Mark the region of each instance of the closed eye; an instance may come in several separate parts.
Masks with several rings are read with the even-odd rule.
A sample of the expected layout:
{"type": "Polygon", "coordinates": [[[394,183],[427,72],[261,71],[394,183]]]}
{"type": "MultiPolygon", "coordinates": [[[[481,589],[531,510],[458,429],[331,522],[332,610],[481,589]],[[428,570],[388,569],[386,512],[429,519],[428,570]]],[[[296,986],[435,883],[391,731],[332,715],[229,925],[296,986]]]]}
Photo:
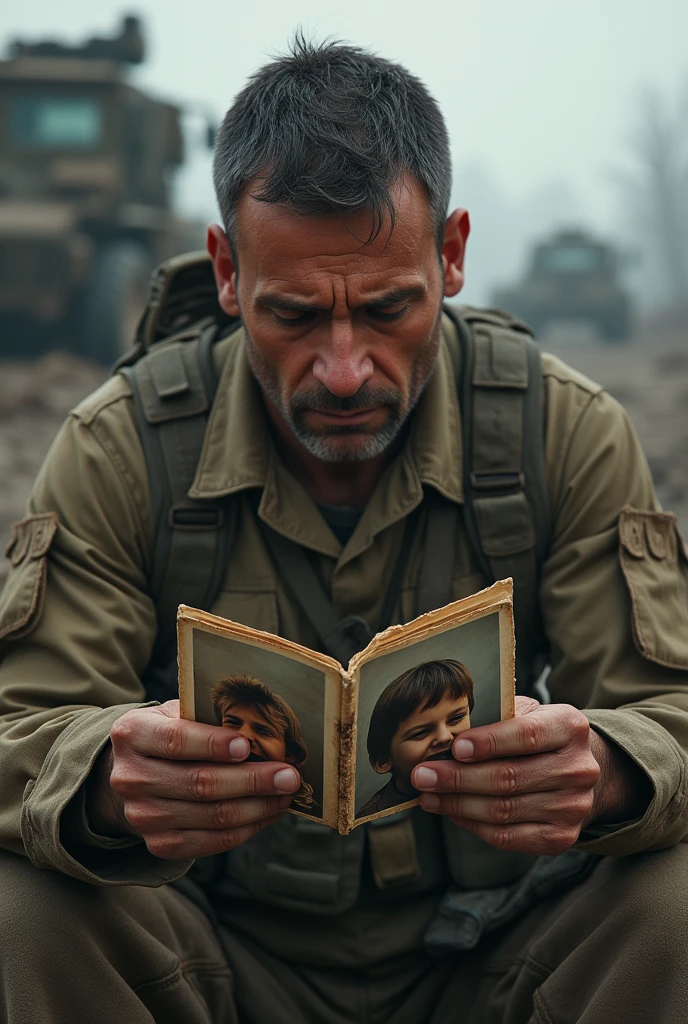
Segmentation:
{"type": "Polygon", "coordinates": [[[426,727],[422,727],[404,736],[404,741],[412,741],[424,738],[429,734],[430,730],[426,727]]]}
{"type": "Polygon", "coordinates": [[[376,320],[388,323],[394,322],[400,320],[408,314],[411,307],[407,304],[400,309],[388,312],[383,309],[374,307],[367,310],[368,315],[376,320]]]}
{"type": "Polygon", "coordinates": [[[288,328],[302,326],[311,321],[316,314],[313,312],[306,312],[289,317],[286,317],[278,314],[273,310],[270,311],[275,321],[281,326],[288,328]]]}

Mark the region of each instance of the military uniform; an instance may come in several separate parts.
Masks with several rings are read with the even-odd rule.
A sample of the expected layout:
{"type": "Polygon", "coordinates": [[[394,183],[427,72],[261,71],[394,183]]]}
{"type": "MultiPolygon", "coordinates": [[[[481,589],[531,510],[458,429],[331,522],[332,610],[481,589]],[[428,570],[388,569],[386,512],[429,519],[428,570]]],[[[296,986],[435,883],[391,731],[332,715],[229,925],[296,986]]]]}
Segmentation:
{"type": "MultiPolygon", "coordinates": [[[[625,413],[604,391],[549,355],[543,358],[547,486],[554,534],[541,577],[540,606],[553,666],[547,683],[553,700],[583,707],[593,727],[625,750],[650,778],[654,796],[640,819],[584,833],[579,848],[613,858],[666,849],[666,853],[601,862],[588,880],[563,898],[538,903],[513,929],[488,940],[469,956],[430,960],[421,944],[448,883],[478,889],[518,878],[533,858],[499,852],[435,816],[413,812],[419,876],[398,888],[379,888],[361,828],[346,838],[290,815],[229,855],[208,887],[234,970],[233,998],[218,940],[202,914],[172,889],[151,890],[185,874],[190,864],[156,859],[136,837],[113,839],[95,835],[85,814],[84,784],[116,718],[147,700],[140,681],[153,650],[157,613],[147,590],[154,534],[146,467],[135,426],[129,383],[117,375],[71,413],[43,466],[10,551],[12,567],[1,605],[0,760],[4,797],[0,810],[0,842],[17,857],[3,857],[3,892],[24,892],[33,922],[46,915],[38,936],[20,937],[25,901],[2,954],[9,997],[15,1020],[52,1021],[79,990],[86,1021],[232,1021],[238,1005],[241,1021],[409,1021],[490,1020],[577,1020],[587,1006],[586,1020],[649,1019],[648,975],[629,968],[637,949],[676,961],[676,942],[659,944],[658,934],[676,935],[670,916],[685,904],[685,846],[676,847],[688,829],[688,575],[674,518],[659,512],[645,461],[625,413]],[[648,931],[624,936],[628,961],[621,966],[608,953],[640,899],[648,931]],[[62,971],[55,978],[53,937],[60,906],[66,919],[62,971]],[[611,1013],[609,998],[631,999],[636,1016],[611,1013]],[[62,873],[35,873],[32,865],[62,873]]],[[[214,346],[220,380],[190,498],[235,497],[237,531],[213,611],[313,647],[318,639],[275,568],[255,516],[307,549],[339,612],[377,621],[382,597],[378,581],[389,579],[399,555],[406,520],[429,489],[462,506],[460,411],[447,347],[454,325],[445,317],[440,359],[414,414],[404,448],[384,473],[344,548],[277,454],[238,331],[214,346]],[[249,495],[256,487],[263,491],[257,514],[249,495]]],[[[473,593],[484,581],[459,515],[452,589],[454,599],[473,593]]],[[[400,597],[399,618],[412,617],[421,561],[420,545],[413,545],[400,597]]],[[[681,996],[676,984],[666,993],[666,1021],[677,1019],[681,996]]]]}

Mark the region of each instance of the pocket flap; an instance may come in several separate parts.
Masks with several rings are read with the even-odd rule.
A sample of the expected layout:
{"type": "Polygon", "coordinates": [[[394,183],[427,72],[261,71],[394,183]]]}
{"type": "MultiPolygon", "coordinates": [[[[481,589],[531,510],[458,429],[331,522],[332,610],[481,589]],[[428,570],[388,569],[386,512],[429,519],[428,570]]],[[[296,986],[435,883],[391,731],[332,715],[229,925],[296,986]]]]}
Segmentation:
{"type": "Polygon", "coordinates": [[[6,552],[12,566],[0,598],[0,639],[16,640],[30,633],[40,618],[44,603],[47,574],[47,555],[58,526],[58,513],[52,512],[32,516],[13,524],[13,535],[6,552]]]}
{"type": "Polygon", "coordinates": [[[647,659],[670,668],[688,669],[688,561],[675,516],[627,507],[622,510],[619,520],[619,551],[620,563],[631,601],[633,634],[635,645],[640,654],[647,659]]]}

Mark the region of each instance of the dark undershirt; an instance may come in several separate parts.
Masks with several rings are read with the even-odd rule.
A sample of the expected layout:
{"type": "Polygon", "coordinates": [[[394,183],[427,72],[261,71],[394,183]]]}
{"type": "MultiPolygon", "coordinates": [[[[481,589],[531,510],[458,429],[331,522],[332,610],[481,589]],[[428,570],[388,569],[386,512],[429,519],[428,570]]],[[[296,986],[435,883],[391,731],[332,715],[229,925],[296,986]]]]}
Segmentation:
{"type": "Polygon", "coordinates": [[[344,506],[337,506],[316,502],[317,507],[329,527],[341,544],[345,546],[352,535],[363,512],[363,507],[355,508],[344,506]]]}

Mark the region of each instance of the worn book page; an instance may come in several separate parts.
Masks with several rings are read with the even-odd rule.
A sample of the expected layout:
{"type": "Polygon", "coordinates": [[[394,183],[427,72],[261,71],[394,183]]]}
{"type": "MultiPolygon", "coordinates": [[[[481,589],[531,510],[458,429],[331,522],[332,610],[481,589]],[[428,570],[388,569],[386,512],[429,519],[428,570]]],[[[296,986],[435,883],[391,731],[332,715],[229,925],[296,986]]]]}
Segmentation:
{"type": "Polygon", "coordinates": [[[369,820],[398,812],[417,803],[417,793],[409,780],[414,767],[423,762],[450,758],[453,741],[465,729],[513,716],[516,683],[511,579],[419,618],[406,625],[392,627],[375,637],[367,649],[353,658],[349,666],[350,698],[343,711],[349,743],[348,757],[350,782],[340,814],[340,830],[345,832],[369,820]]]}
{"type": "Polygon", "coordinates": [[[293,764],[301,774],[303,783],[289,810],[336,828],[338,823],[340,709],[342,688],[341,666],[334,660],[283,639],[182,605],[178,615],[178,656],[181,717],[241,730],[251,743],[250,761],[275,760],[293,764]]]}

